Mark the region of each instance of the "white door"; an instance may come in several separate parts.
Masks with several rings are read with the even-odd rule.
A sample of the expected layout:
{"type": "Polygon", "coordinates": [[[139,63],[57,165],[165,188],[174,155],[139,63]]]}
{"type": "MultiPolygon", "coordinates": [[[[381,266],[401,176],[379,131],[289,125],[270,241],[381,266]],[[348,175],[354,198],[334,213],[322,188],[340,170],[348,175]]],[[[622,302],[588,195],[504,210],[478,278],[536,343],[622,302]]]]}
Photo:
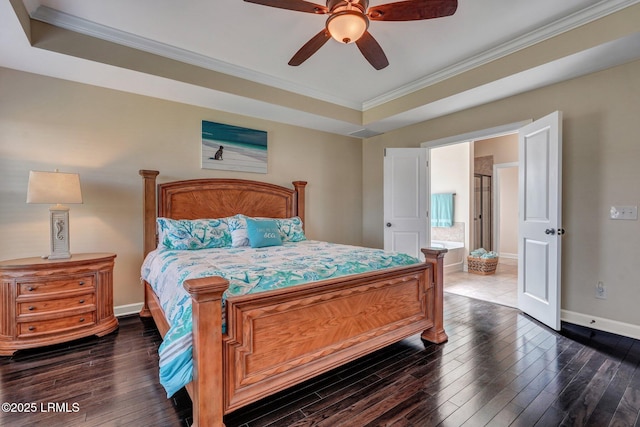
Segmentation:
{"type": "Polygon", "coordinates": [[[408,254],[423,259],[423,255],[420,251],[422,247],[427,247],[430,229],[427,225],[428,193],[427,148],[387,148],[385,150],[384,165],[384,249],[408,254]]]}
{"type": "Polygon", "coordinates": [[[519,210],[518,263],[518,305],[520,310],[556,330],[560,330],[560,294],[561,251],[562,217],[561,212],[562,112],[555,112],[520,129],[519,134],[519,210]]]}

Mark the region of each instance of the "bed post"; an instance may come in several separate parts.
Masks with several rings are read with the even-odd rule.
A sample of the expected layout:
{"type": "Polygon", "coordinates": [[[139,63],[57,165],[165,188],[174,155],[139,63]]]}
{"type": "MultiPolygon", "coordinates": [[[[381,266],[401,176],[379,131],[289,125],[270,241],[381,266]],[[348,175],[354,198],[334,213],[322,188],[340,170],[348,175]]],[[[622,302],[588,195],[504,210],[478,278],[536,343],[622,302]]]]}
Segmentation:
{"type": "MultiPolygon", "coordinates": [[[[151,170],[140,170],[139,173],[143,178],[144,187],[143,188],[143,210],[144,214],[143,219],[143,258],[156,247],[156,181],[159,171],[151,170]]],[[[148,306],[146,293],[147,291],[145,286],[144,293],[145,291],[143,307],[139,314],[142,317],[151,317],[151,313],[148,306]]]]}
{"type": "Polygon", "coordinates": [[[443,259],[448,250],[446,249],[424,248],[420,250],[425,255],[426,261],[431,265],[433,281],[433,311],[434,323],[433,327],[424,331],[421,336],[422,339],[438,344],[448,341],[448,337],[444,330],[443,311],[443,289],[444,285],[443,276],[443,259]]]}
{"type": "Polygon", "coordinates": [[[156,178],[160,171],[148,170],[140,170],[139,173],[144,179],[143,195],[144,199],[144,227],[143,231],[144,235],[144,256],[145,256],[156,247],[156,196],[156,178]]]}
{"type": "Polygon", "coordinates": [[[304,181],[294,181],[293,183],[296,193],[296,212],[297,216],[301,218],[303,225],[303,229],[304,231],[305,219],[305,188],[308,182],[304,181]]]}
{"type": "Polygon", "coordinates": [[[193,359],[194,367],[193,381],[188,385],[193,406],[193,426],[202,427],[225,427],[223,422],[225,391],[222,342],[222,296],[230,283],[226,280],[217,276],[194,279],[184,281],[184,288],[192,296],[193,359]]]}

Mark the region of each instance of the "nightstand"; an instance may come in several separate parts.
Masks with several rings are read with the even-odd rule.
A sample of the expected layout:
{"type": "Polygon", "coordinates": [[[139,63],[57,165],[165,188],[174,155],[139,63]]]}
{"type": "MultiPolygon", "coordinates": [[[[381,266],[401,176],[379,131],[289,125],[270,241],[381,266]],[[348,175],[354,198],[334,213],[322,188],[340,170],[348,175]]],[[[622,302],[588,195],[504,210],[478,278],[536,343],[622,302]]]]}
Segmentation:
{"type": "Polygon", "coordinates": [[[89,254],[75,254],[69,259],[48,260],[36,257],[10,260],[0,262],[0,356],[12,355],[17,350],[37,347],[60,343],[92,335],[104,336],[118,328],[118,322],[113,312],[113,271],[115,254],[105,253],[93,253],[89,254]]]}

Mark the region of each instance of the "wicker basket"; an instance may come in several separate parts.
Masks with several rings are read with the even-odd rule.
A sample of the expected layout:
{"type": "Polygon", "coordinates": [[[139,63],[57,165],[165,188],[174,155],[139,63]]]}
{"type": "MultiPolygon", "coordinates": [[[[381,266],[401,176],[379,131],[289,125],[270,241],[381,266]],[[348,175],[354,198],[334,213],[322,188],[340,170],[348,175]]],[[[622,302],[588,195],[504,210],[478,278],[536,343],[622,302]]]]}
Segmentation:
{"type": "Polygon", "coordinates": [[[468,256],[468,272],[473,274],[486,275],[494,274],[498,263],[499,258],[479,258],[468,256]]]}

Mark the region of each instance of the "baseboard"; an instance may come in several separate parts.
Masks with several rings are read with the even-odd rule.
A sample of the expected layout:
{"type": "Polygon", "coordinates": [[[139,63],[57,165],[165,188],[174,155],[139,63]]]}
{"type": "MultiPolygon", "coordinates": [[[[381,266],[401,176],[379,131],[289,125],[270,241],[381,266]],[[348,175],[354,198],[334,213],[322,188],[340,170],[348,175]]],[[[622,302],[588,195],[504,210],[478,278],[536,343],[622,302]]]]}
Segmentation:
{"type": "Polygon", "coordinates": [[[463,263],[462,261],[457,263],[446,265],[444,267],[444,272],[445,274],[450,273],[463,271],[463,263]]]}
{"type": "Polygon", "coordinates": [[[513,259],[518,259],[518,254],[500,252],[499,256],[500,258],[513,259]]]}
{"type": "Polygon", "coordinates": [[[127,315],[138,314],[143,307],[143,303],[133,303],[135,304],[130,304],[119,306],[114,307],[114,313],[116,317],[127,316],[127,315]]]}
{"type": "Polygon", "coordinates": [[[589,316],[585,314],[573,312],[566,310],[561,310],[561,320],[570,323],[587,327],[593,329],[608,332],[627,337],[636,339],[640,339],[640,326],[594,316],[589,316]]]}

